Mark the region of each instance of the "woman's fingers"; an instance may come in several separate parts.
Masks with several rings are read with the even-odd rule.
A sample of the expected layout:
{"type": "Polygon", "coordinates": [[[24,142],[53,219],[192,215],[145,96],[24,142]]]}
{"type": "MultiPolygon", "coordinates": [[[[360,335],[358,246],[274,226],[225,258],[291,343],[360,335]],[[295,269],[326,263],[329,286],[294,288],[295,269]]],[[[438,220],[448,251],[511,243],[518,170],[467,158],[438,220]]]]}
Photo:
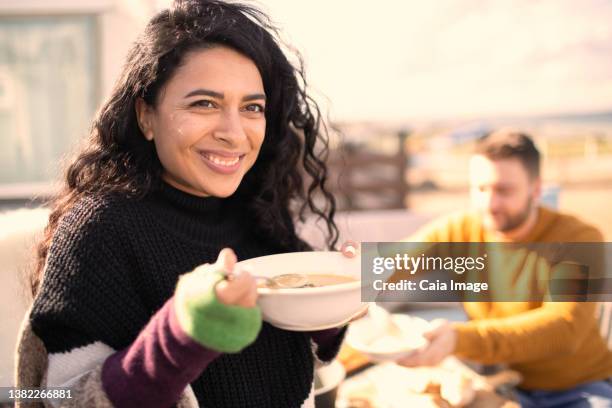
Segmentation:
{"type": "Polygon", "coordinates": [[[345,241],[342,245],[340,250],[344,256],[348,258],[352,258],[356,256],[359,246],[356,242],[352,241],[348,240],[350,241],[345,241]]]}
{"type": "Polygon", "coordinates": [[[216,286],[216,290],[218,299],[223,303],[228,304],[237,304],[242,297],[246,296],[249,286],[245,280],[245,276],[239,276],[234,278],[231,280],[223,280],[219,282],[216,286]]]}
{"type": "Polygon", "coordinates": [[[237,257],[232,249],[228,248],[224,248],[219,252],[218,258],[216,262],[216,266],[226,273],[231,274],[237,261],[237,257]]]}
{"type": "Polygon", "coordinates": [[[230,305],[236,305],[246,307],[254,307],[257,299],[257,288],[255,279],[247,272],[242,272],[235,275],[232,280],[224,280],[219,282],[216,287],[216,294],[220,302],[230,305]]]}
{"type": "Polygon", "coordinates": [[[246,296],[242,298],[241,303],[240,301],[240,306],[249,308],[251,307],[255,307],[256,305],[257,300],[258,296],[257,289],[257,283],[255,279],[251,278],[249,290],[246,292],[246,296]]]}
{"type": "Polygon", "coordinates": [[[233,250],[225,247],[219,254],[215,267],[226,273],[229,279],[222,280],[216,284],[215,290],[218,300],[222,303],[229,305],[235,305],[245,307],[255,307],[257,298],[257,287],[256,280],[246,271],[236,269],[237,257],[233,250]]]}

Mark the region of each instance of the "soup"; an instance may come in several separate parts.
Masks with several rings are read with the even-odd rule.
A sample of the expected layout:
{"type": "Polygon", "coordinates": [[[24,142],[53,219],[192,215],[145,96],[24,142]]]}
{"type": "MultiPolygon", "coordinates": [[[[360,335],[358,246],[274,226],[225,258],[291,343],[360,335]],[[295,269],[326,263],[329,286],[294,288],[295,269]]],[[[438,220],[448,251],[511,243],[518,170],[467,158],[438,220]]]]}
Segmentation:
{"type": "Polygon", "coordinates": [[[307,288],[327,286],[353,282],[358,280],[349,276],[334,274],[283,274],[281,275],[277,275],[271,278],[272,282],[268,281],[263,281],[259,283],[259,287],[274,288],[307,288]]]}

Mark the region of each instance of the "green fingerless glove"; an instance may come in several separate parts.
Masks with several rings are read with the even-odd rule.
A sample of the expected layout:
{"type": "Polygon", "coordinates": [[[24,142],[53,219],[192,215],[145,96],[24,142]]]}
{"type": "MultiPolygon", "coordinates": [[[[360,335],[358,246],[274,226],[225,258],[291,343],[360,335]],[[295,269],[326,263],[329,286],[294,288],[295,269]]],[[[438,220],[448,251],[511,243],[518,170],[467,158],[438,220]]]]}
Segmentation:
{"type": "Polygon", "coordinates": [[[175,293],[175,307],[179,323],[184,331],[196,341],[207,347],[220,352],[235,353],[240,351],[255,340],[261,328],[262,322],[260,307],[247,308],[239,306],[222,304],[217,298],[215,292],[215,285],[223,278],[223,274],[215,270],[213,265],[204,265],[180,277],[175,293]]]}

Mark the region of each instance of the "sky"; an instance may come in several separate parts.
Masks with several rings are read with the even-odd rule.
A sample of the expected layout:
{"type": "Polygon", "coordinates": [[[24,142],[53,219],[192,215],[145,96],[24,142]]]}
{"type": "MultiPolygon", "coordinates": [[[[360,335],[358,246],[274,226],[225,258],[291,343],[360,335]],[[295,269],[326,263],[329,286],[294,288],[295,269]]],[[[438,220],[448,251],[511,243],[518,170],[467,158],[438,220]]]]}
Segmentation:
{"type": "Polygon", "coordinates": [[[329,110],[332,118],[338,120],[397,120],[544,114],[612,110],[612,2],[597,0],[511,0],[506,1],[476,0],[451,1],[353,0],[261,0],[254,3],[266,11],[280,28],[286,41],[301,51],[306,64],[307,78],[318,101],[329,110]]]}

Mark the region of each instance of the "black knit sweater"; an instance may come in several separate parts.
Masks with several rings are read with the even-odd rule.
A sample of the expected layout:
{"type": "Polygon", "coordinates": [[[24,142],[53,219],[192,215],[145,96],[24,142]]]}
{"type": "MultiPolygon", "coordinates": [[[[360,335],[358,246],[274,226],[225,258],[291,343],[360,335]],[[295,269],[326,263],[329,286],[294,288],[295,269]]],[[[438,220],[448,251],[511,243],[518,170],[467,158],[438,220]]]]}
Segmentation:
{"type": "MultiPolygon", "coordinates": [[[[193,196],[164,184],[158,191],[141,200],[113,197],[83,199],[64,217],[55,233],[47,260],[43,284],[34,304],[31,316],[33,330],[43,341],[49,353],[65,352],[100,340],[118,351],[131,344],[152,316],[173,294],[179,275],[190,271],[200,264],[214,262],[221,248],[232,247],[240,260],[282,252],[280,243],[259,235],[244,205],[236,199],[202,198],[193,196]]],[[[285,331],[265,323],[256,341],[238,354],[224,354],[213,362],[191,385],[201,406],[206,407],[299,407],[309,394],[312,382],[313,364],[310,337],[307,333],[285,331]]]]}

